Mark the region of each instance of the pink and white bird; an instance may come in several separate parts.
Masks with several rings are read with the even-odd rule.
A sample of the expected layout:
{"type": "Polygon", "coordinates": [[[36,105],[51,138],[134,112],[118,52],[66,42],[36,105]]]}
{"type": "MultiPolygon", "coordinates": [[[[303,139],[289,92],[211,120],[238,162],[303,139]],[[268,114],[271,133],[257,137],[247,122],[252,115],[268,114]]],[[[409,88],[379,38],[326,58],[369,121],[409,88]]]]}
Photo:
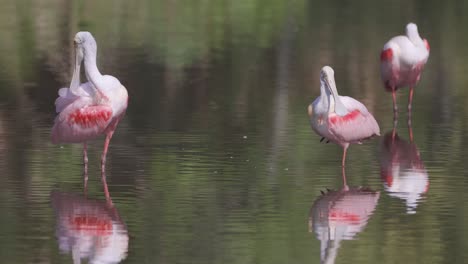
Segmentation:
{"type": "Polygon", "coordinates": [[[97,46],[96,42],[90,32],[78,32],[74,39],[76,57],[74,70],[70,88],[61,88],[58,93],[59,95],[55,102],[57,115],[52,131],[52,141],[54,144],[59,143],[84,143],[84,148],[83,153],[85,169],[85,184],[87,179],[87,141],[91,140],[103,134],[106,135],[101,161],[101,170],[103,178],[105,177],[105,170],[106,156],[110,140],[119,122],[125,114],[128,102],[128,94],[126,89],[115,77],[108,75],[102,75],[96,66],[97,46]],[[80,66],[84,58],[84,63],[85,71],[88,82],[84,83],[80,83],[80,66]]]}
{"type": "Polygon", "coordinates": [[[380,135],[380,130],[378,124],[372,115],[363,104],[353,98],[345,96],[339,96],[337,92],[334,76],[334,71],[330,66],[322,67],[320,79],[321,84],[320,89],[321,93],[319,97],[314,100],[308,107],[308,113],[312,128],[316,133],[323,137],[321,141],[324,139],[331,141],[343,147],[344,151],[343,150],[342,166],[345,166],[346,155],[347,149],[351,143],[361,144],[364,139],[368,139],[375,135],[380,135]]]}
{"type": "Polygon", "coordinates": [[[393,105],[395,117],[398,115],[398,110],[396,100],[396,90],[403,87],[410,87],[408,110],[410,115],[414,88],[416,86],[420,79],[422,71],[428,59],[430,48],[428,41],[420,37],[417,26],[413,22],[406,25],[406,36],[397,36],[390,39],[384,46],[380,56],[381,66],[381,77],[387,91],[392,91],[393,105]]]}

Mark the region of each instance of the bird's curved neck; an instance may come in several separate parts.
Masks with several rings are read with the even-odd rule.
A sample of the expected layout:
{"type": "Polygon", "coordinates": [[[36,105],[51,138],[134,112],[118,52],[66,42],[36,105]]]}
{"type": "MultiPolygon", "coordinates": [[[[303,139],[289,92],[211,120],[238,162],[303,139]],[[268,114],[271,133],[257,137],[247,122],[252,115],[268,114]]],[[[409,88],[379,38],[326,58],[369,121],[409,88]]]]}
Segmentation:
{"type": "Polygon", "coordinates": [[[331,89],[333,91],[329,91],[329,90],[326,85],[325,82],[321,81],[321,100],[320,102],[325,109],[327,109],[328,113],[335,113],[340,116],[345,116],[348,112],[348,111],[340,99],[340,96],[339,96],[335,86],[334,85],[334,79],[333,82],[331,89]]]}
{"type": "Polygon", "coordinates": [[[333,99],[331,95],[328,91],[328,89],[323,81],[321,79],[321,83],[320,90],[321,91],[320,98],[320,103],[326,110],[327,108],[327,112],[330,112],[331,107],[330,107],[333,102],[334,104],[334,101],[332,102],[333,99]]]}
{"type": "Polygon", "coordinates": [[[85,72],[86,76],[88,80],[92,83],[95,88],[99,90],[101,86],[102,75],[99,71],[97,67],[96,60],[96,52],[92,51],[88,52],[87,51],[84,58],[85,72]]]}
{"type": "Polygon", "coordinates": [[[424,42],[423,41],[419,35],[420,34],[416,31],[408,31],[407,34],[408,39],[415,45],[418,46],[424,46],[424,42]]]}

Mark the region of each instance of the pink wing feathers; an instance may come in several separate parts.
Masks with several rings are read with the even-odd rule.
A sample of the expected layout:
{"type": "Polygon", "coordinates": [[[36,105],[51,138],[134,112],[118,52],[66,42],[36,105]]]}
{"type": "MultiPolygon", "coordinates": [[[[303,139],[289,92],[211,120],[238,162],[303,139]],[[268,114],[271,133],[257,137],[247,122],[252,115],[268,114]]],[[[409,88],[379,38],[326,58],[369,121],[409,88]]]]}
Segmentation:
{"type": "Polygon", "coordinates": [[[380,55],[380,62],[381,78],[387,91],[391,91],[394,89],[398,89],[400,84],[400,75],[399,77],[400,69],[400,56],[398,55],[400,52],[400,47],[398,43],[403,42],[409,42],[406,36],[398,36],[393,38],[385,44],[383,49],[380,55]]]}
{"type": "Polygon", "coordinates": [[[346,116],[341,116],[335,115],[329,116],[329,130],[338,140],[343,142],[358,143],[365,139],[376,135],[380,135],[380,130],[378,124],[372,115],[362,103],[350,97],[344,96],[340,96],[340,99],[349,112],[346,116]]]}
{"type": "Polygon", "coordinates": [[[56,118],[54,126],[52,129],[52,143],[77,143],[92,139],[104,132],[104,131],[112,120],[113,114],[112,108],[108,105],[102,104],[96,105],[92,97],[94,92],[90,83],[85,83],[80,85],[79,89],[77,91],[78,94],[72,93],[69,88],[61,88],[59,91],[59,97],[55,100],[56,110],[59,114],[56,118]]]}

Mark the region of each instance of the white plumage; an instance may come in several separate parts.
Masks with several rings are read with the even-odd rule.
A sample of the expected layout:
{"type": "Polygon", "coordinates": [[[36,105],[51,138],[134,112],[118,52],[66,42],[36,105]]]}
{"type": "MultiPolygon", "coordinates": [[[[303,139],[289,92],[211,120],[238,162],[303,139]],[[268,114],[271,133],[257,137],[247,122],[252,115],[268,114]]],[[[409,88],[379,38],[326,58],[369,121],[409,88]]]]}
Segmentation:
{"type": "Polygon", "coordinates": [[[412,99],[413,95],[413,90],[419,81],[421,76],[422,71],[428,59],[430,50],[429,44],[427,40],[420,37],[416,24],[410,22],[406,27],[406,35],[393,37],[385,44],[380,55],[381,65],[381,78],[387,91],[392,92],[395,118],[397,114],[397,108],[395,92],[400,88],[405,87],[409,87],[410,91],[408,109],[411,110],[412,99]]]}
{"type": "Polygon", "coordinates": [[[321,93],[319,97],[315,99],[313,103],[309,106],[308,111],[312,128],[319,135],[326,139],[342,146],[344,149],[342,164],[344,167],[346,155],[346,151],[350,143],[361,143],[362,140],[369,138],[375,135],[380,135],[380,129],[375,119],[363,104],[353,98],[345,96],[339,96],[337,92],[334,77],[334,71],[330,66],[324,66],[321,71],[321,93]]]}

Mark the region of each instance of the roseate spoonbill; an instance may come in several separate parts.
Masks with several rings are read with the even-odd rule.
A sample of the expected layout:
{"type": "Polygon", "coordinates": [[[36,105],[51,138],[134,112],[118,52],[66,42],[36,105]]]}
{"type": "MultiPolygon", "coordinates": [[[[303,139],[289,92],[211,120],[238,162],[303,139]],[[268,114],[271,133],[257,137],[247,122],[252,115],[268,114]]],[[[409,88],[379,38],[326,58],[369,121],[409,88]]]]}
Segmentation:
{"type": "Polygon", "coordinates": [[[318,197],[313,204],[310,210],[309,217],[309,233],[315,232],[318,241],[320,239],[321,263],[334,263],[342,240],[353,240],[357,234],[364,229],[373,213],[378,203],[380,193],[367,188],[357,187],[348,188],[345,184],[345,189],[336,191],[332,190],[328,190],[318,197]]]}
{"type": "Polygon", "coordinates": [[[417,26],[413,22],[406,25],[406,36],[397,36],[390,39],[384,46],[380,56],[381,66],[381,76],[386,90],[392,92],[394,113],[395,119],[398,115],[398,110],[396,100],[396,91],[400,88],[409,86],[410,90],[409,95],[408,111],[410,116],[414,89],[420,79],[422,71],[428,59],[430,48],[428,41],[420,37],[417,26]]]}
{"type": "Polygon", "coordinates": [[[380,171],[385,190],[389,193],[390,196],[404,200],[406,204],[408,214],[412,214],[416,213],[416,208],[421,197],[428,191],[429,185],[429,176],[421,159],[420,154],[416,145],[413,141],[411,125],[409,127],[410,141],[409,143],[398,136],[395,128],[384,136],[380,150],[380,171]]]}
{"type": "Polygon", "coordinates": [[[103,201],[89,200],[84,197],[74,194],[53,191],[51,195],[52,204],[56,217],[56,234],[60,250],[65,253],[72,253],[73,263],[81,263],[81,259],[88,259],[90,263],[118,263],[127,257],[129,238],[127,228],[117,212],[116,208],[103,201]]]}
{"type": "Polygon", "coordinates": [[[375,135],[380,135],[380,130],[378,124],[372,115],[363,104],[351,97],[343,96],[338,95],[334,77],[334,72],[331,67],[326,66],[321,69],[320,83],[321,81],[320,92],[320,96],[313,101],[308,107],[308,113],[313,131],[323,137],[321,141],[325,138],[343,147],[342,167],[345,163],[347,149],[351,143],[356,143],[361,144],[364,139],[368,139],[375,135]]]}
{"type": "Polygon", "coordinates": [[[119,122],[125,113],[128,101],[128,94],[126,89],[115,77],[108,75],[102,75],[96,66],[97,44],[90,32],[78,32],[74,39],[76,57],[75,58],[75,66],[70,86],[70,88],[61,88],[58,93],[59,95],[55,102],[57,115],[52,131],[52,143],[84,143],[83,153],[85,172],[85,184],[87,179],[87,141],[93,139],[102,134],[106,135],[104,146],[101,159],[101,170],[104,181],[105,173],[106,156],[110,140],[119,122]],[[84,63],[85,71],[88,82],[84,83],[80,83],[80,66],[84,58],[84,63]]]}

